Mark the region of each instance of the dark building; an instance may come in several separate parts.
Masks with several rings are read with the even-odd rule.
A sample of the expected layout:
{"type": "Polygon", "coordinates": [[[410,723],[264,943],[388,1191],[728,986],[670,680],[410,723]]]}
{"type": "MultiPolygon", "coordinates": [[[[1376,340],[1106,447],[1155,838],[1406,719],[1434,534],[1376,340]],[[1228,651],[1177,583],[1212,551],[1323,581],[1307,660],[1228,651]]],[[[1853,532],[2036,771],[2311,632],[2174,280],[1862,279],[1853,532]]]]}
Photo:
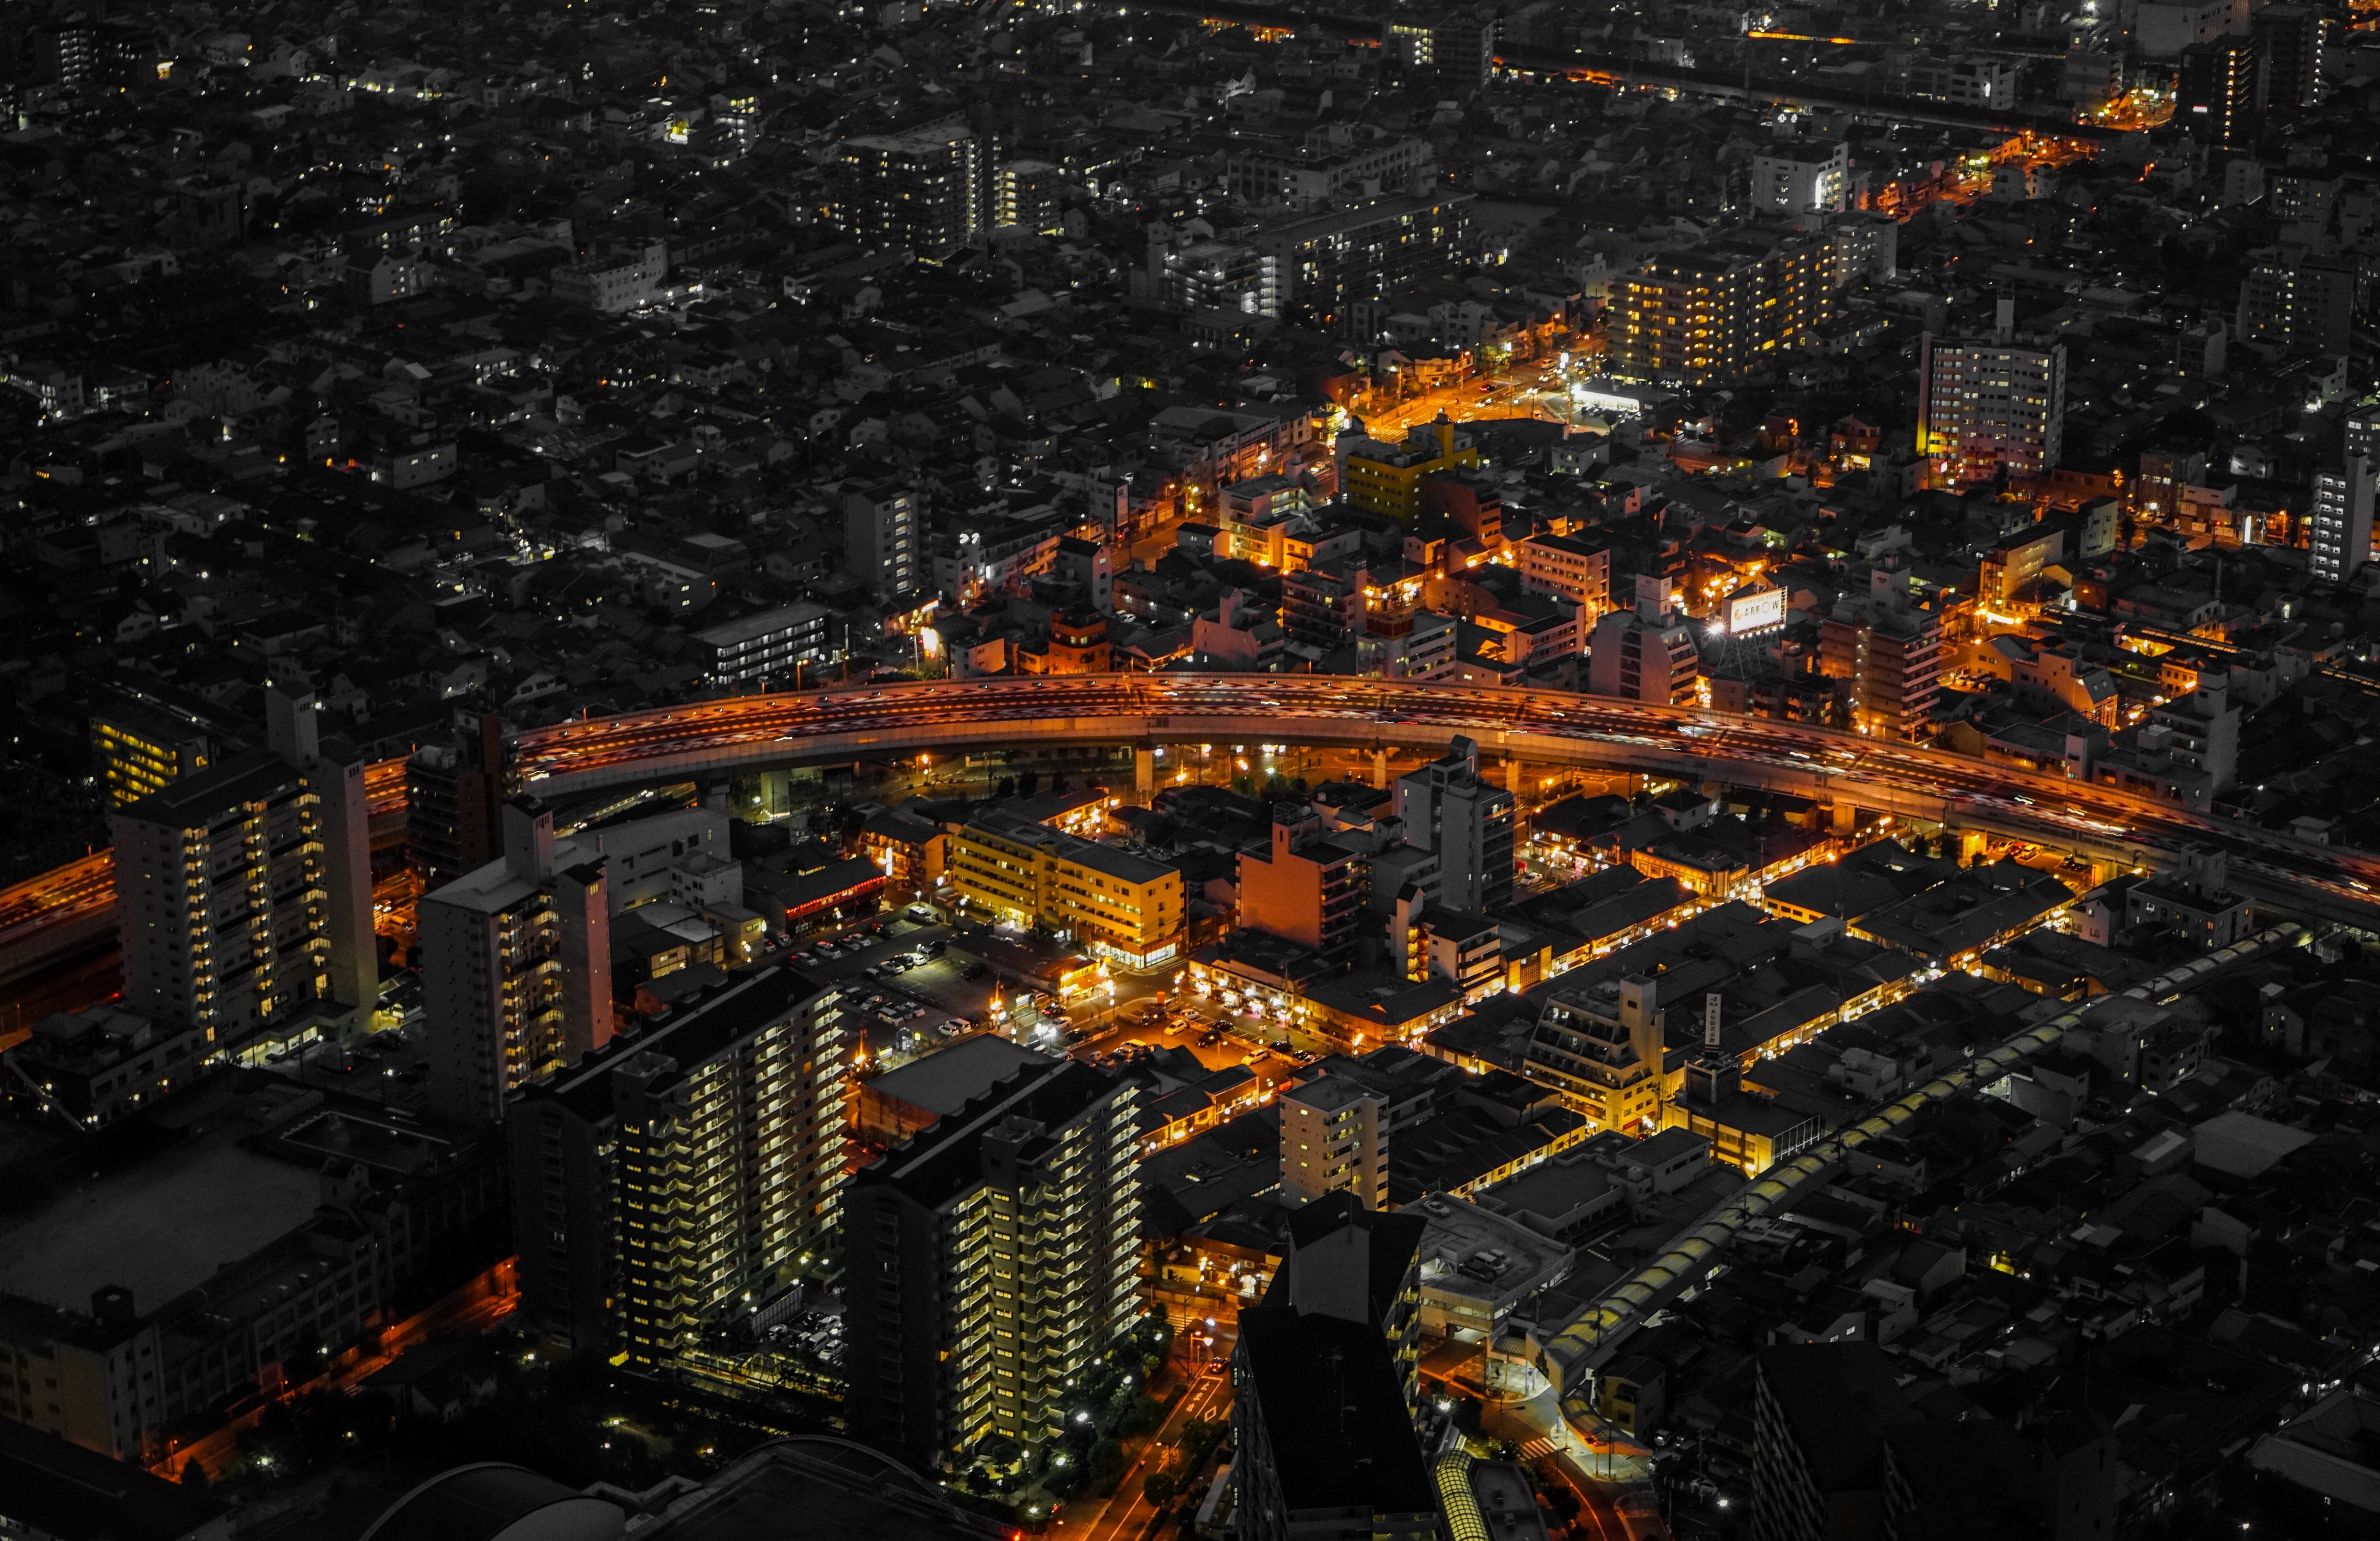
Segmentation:
{"type": "Polygon", "coordinates": [[[2269,6],[2254,14],[2251,29],[2264,67],[2265,97],[2267,106],[2279,113],[2320,103],[2324,90],[2322,71],[2329,19],[2319,7],[2301,3],[2269,6]]]}
{"type": "Polygon", "coordinates": [[[504,758],[500,722],[492,714],[482,718],[477,738],[420,748],[407,764],[407,827],[412,862],[426,889],[438,888],[490,863],[501,853],[500,814],[504,787],[504,758]]]}
{"type": "Polygon", "coordinates": [[[2178,116],[2197,138],[2222,148],[2252,147],[2265,110],[2266,82],[2256,37],[2232,35],[2192,45],[2182,52],[2178,89],[2178,116]]]}
{"type": "Polygon", "coordinates": [[[1891,1362],[1874,1344],[1855,1341],[1770,1346],[1758,1353],[1755,1413],[1754,1535],[1762,1541],[1879,1541],[1885,1536],[1886,1487],[1885,1442],[1888,1431],[1921,1420],[1900,1393],[1891,1362]]]}

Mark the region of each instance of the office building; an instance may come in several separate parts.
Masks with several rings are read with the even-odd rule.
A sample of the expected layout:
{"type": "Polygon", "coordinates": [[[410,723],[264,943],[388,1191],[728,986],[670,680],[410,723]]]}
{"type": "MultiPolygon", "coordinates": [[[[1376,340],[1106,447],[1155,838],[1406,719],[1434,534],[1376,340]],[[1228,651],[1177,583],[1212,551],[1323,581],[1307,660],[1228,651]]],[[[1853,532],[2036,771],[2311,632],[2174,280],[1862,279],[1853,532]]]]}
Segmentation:
{"type": "Polygon", "coordinates": [[[1848,142],[1788,140],[1757,154],[1753,159],[1751,201],[1755,211],[1784,214],[1839,213],[1846,209],[1849,176],[1848,142]]]}
{"type": "Polygon", "coordinates": [[[978,815],[953,836],[945,872],[964,903],[1039,933],[1078,942],[1096,954],[1134,969],[1153,968],[1177,956],[1184,916],[1181,870],[1126,851],[1068,834],[1023,816],[992,809],[978,815]]]}
{"type": "Polygon", "coordinates": [[[407,827],[410,863],[427,889],[442,886],[492,861],[501,848],[500,810],[504,794],[504,751],[500,720],[490,713],[480,719],[477,734],[418,748],[407,763],[407,827]]]}
{"type": "Polygon", "coordinates": [[[207,725],[192,717],[152,702],[113,698],[92,706],[88,728],[92,770],[111,807],[122,807],[159,791],[174,782],[204,770],[213,761],[214,746],[207,725]]]}
{"type": "Polygon", "coordinates": [[[1589,643],[1587,693],[1665,706],[1694,704],[1700,697],[1702,673],[1699,649],[1693,625],[1674,604],[1670,581],[1653,575],[1638,575],[1633,607],[1604,613],[1597,624],[1589,643]]]}
{"type": "Polygon", "coordinates": [[[2308,530],[2308,575],[2319,580],[2342,584],[2350,581],[2371,556],[2375,491],[2375,463],[2370,453],[2351,452],[2340,461],[2316,469],[2308,530]]]}
{"type": "Polygon", "coordinates": [[[970,241],[994,223],[990,203],[991,179],[986,147],[966,127],[959,126],[892,135],[853,138],[843,142],[832,221],[847,235],[873,247],[903,246],[921,253],[940,253],[970,241]]]}
{"type": "Polygon", "coordinates": [[[642,1369],[664,1365],[694,1345],[706,1329],[773,1300],[795,1277],[821,1264],[843,1186],[853,1037],[844,1025],[840,991],[781,966],[746,977],[632,1039],[618,1039],[552,1080],[527,1087],[506,1113],[524,1317],[582,1353],[620,1355],[642,1369]]]}
{"type": "Polygon", "coordinates": [[[2264,95],[2267,107],[2281,114],[2319,104],[2325,93],[2323,69],[2329,18],[2320,7],[2307,4],[2289,3],[2267,6],[2253,15],[2251,27],[2264,72],[2264,95]]]}
{"type": "Polygon", "coordinates": [[[922,514],[916,491],[889,480],[863,486],[848,485],[844,492],[844,569],[880,601],[904,597],[918,588],[923,573],[922,514]]]}
{"type": "Polygon", "coordinates": [[[2036,475],[2056,467],[2063,452],[2066,354],[2062,343],[2036,345],[2018,339],[2013,331],[2013,302],[2002,298],[1998,332],[1991,338],[1950,339],[1924,334],[1919,358],[1919,454],[1927,459],[1938,482],[1953,486],[1991,479],[2004,471],[2036,475]]]}
{"type": "Polygon", "coordinates": [[[1232,1362],[1236,1541],[1278,1541],[1354,1534],[1382,1541],[1428,1541],[1440,1534],[1438,1499],[1416,1438],[1414,1414],[1415,1340],[1420,1314],[1419,1254],[1426,1225],[1420,1215],[1367,1213],[1342,1194],[1309,1206],[1291,1217],[1288,1251],[1261,1304],[1242,1308],[1232,1362]]]}
{"type": "Polygon", "coordinates": [[[1074,1060],[1019,1064],[978,1096],[859,1171],[842,1200],[847,1420],[855,1437],[928,1466],[961,1457],[997,1435],[1031,1447],[1056,1435],[1075,1406],[1069,1389],[1139,1320],[1139,1087],[1074,1060]]]}
{"type": "Polygon", "coordinates": [[[698,660],[706,662],[710,682],[719,685],[797,688],[808,682],[804,672],[830,657],[829,612],[822,606],[806,601],[760,613],[697,632],[691,637],[698,660]]]}
{"type": "Polygon", "coordinates": [[[1443,907],[1476,912],[1509,904],[1513,892],[1514,801],[1510,792],[1481,781],[1476,741],[1459,735],[1451,740],[1449,754],[1396,781],[1394,805],[1406,843],[1437,857],[1438,881],[1431,897],[1443,907]]]}
{"type": "Polygon", "coordinates": [[[1750,231],[1731,240],[1691,250],[1656,254],[1625,279],[1616,298],[1610,370],[1619,379],[1694,387],[1730,381],[1799,343],[1824,318],[1837,264],[1831,241],[1798,233],[1750,231]]]}
{"type": "Polygon", "coordinates": [[[1821,625],[1820,668],[1830,678],[1849,681],[1851,725],[1863,734],[1889,738],[1912,739],[1929,726],[1942,673],[1943,613],[1937,602],[1912,595],[1908,575],[1879,568],[1873,576],[1869,595],[1840,602],[1821,625]]]}
{"type": "Polygon", "coordinates": [[[1663,1022],[1655,978],[1630,976],[1585,989],[1558,991],[1547,1001],[1530,1035],[1525,1065],[1531,1078],[1560,1090],[1566,1105],[1586,1117],[1597,1130],[1643,1135],[1660,1123],[1663,1083],[1663,1022]]]}
{"type": "Polygon", "coordinates": [[[1480,455],[1471,435],[1460,432],[1442,412],[1438,421],[1411,428],[1400,444],[1366,438],[1342,437],[1337,447],[1341,464],[1338,481],[1350,504],[1413,525],[1420,509],[1422,481],[1432,475],[1479,466],[1480,455]]]}
{"type": "Polygon", "coordinates": [[[317,734],[313,698],[267,691],[270,746],[237,756],[120,808],[112,817],[117,929],[123,959],[123,1005],[160,1025],[214,1027],[219,1042],[231,1042],[315,1002],[368,1007],[377,997],[377,960],[372,930],[368,818],[360,763],[343,744],[325,756],[317,734]]]}
{"type": "Polygon", "coordinates": [[[1363,1085],[1346,1076],[1326,1075],[1281,1093],[1281,1182],[1283,1197],[1293,1204],[1307,1205],[1332,1194],[1346,1194],[1367,1210],[1385,1210],[1389,1204],[1389,1110],[1385,1099],[1363,1085]]]}
{"type": "Polygon", "coordinates": [[[604,860],[585,840],[555,842],[551,809],[524,797],[502,807],[503,855],[426,895],[418,905],[427,1021],[428,1104],[432,1112],[452,1122],[474,1126],[501,1121],[508,1100],[531,1081],[549,1074],[608,1042],[613,1033],[610,916],[604,860]]]}
{"type": "Polygon", "coordinates": [[[1276,807],[1267,854],[1241,851],[1237,857],[1238,924],[1334,956],[1354,945],[1360,928],[1363,904],[1369,879],[1367,856],[1360,837],[1335,835],[1302,822],[1299,815],[1318,826],[1307,809],[1276,807]]]}
{"type": "Polygon", "coordinates": [[[1304,218],[1260,230],[1251,243],[1265,268],[1260,282],[1271,308],[1263,312],[1339,333],[1351,302],[1380,298],[1412,285],[1453,275],[1467,259],[1469,193],[1383,198],[1342,211],[1304,218]]]}
{"type": "Polygon", "coordinates": [[[2356,305],[2357,272],[2354,259],[2275,251],[2263,252],[2242,283],[2233,331],[2239,342],[2269,356],[2347,354],[2350,346],[2356,305]]]}
{"type": "Polygon", "coordinates": [[[2265,107],[2266,78],[2257,40],[2252,36],[2231,35],[2186,47],[2181,55],[2177,91],[2177,119],[2195,137],[2219,148],[2235,149],[2252,146],[2265,107]]]}

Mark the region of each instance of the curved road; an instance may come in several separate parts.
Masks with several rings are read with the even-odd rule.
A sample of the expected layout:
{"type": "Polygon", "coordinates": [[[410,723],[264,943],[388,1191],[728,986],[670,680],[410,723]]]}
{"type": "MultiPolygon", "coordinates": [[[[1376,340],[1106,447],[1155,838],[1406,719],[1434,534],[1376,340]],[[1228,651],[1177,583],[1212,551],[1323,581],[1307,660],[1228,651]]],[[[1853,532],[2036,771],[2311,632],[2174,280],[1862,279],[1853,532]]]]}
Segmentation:
{"type": "Polygon", "coordinates": [[[526,789],[559,795],[657,779],[721,777],[804,759],[875,758],[998,742],[1017,746],[1121,743],[1279,742],[1342,746],[1439,749],[1456,733],[1474,736],[1490,757],[1756,785],[2004,834],[2126,862],[2202,843],[2230,854],[2236,886],[2256,897],[2313,898],[2326,914],[2370,918],[2380,859],[2360,851],[2310,845],[2273,831],[2083,783],[1998,767],[1946,752],[1806,724],[1546,691],[1308,675],[1159,673],[985,679],[748,697],[560,724],[519,734],[514,766],[526,789]]]}
{"type": "MultiPolygon", "coordinates": [[[[2104,787],[1993,766],[1948,753],[1805,724],[1546,691],[1309,675],[1157,673],[946,681],[737,698],[535,728],[517,735],[513,767],[522,788],[554,796],[669,780],[712,779],[803,761],[887,758],[965,747],[1224,742],[1439,750],[1454,734],[1471,734],[1493,757],[1754,785],[2009,835],[2126,862],[2202,842],[2231,855],[2234,889],[2325,918],[2373,923],[2380,859],[2362,851],[2308,845],[2271,831],[2190,812],[2104,787]]],[[[113,863],[101,852],[0,892],[0,978],[61,955],[110,924],[113,863]]],[[[367,781],[376,818],[391,819],[404,802],[404,763],[394,759],[370,766],[367,781]]]]}

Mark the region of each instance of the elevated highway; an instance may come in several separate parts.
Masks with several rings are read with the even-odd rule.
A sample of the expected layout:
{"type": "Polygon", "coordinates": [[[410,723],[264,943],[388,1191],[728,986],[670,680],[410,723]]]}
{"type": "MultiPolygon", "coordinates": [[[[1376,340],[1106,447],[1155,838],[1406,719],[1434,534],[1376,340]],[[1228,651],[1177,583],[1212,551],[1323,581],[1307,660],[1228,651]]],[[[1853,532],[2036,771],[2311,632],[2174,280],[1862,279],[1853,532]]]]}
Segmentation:
{"type": "Polygon", "coordinates": [[[1757,787],[2028,840],[2107,860],[2140,865],[2197,843],[2229,853],[2236,887],[2313,917],[2374,925],[2380,859],[2363,852],[2306,844],[2277,832],[2087,783],[1998,767],[1944,752],[1815,726],[1691,709],[1658,708],[1559,692],[1307,675],[1156,673],[913,683],[846,690],[747,697],[554,725],[518,735],[513,768],[523,789],[561,797],[657,781],[721,779],[772,767],[976,748],[1269,742],[1347,748],[1439,751],[1454,734],[1473,736],[1490,759],[1609,770],[1757,787]]]}
{"type": "MultiPolygon", "coordinates": [[[[2235,889],[2312,919],[2379,927],[2380,858],[2361,851],[2308,845],[2275,832],[2060,778],[2002,769],[1948,753],[1803,724],[1544,691],[1307,675],[1157,673],[947,681],[739,698],[561,723],[521,733],[512,748],[517,787],[554,798],[681,781],[715,781],[773,768],[984,748],[1273,743],[1358,749],[1440,751],[1454,734],[1475,737],[1491,760],[1589,768],[1757,787],[2027,840],[2114,862],[2147,863],[2195,842],[2229,853],[2235,889]]],[[[0,984],[106,941],[113,926],[113,866],[103,851],[0,892],[0,984]]],[[[404,762],[387,760],[368,771],[375,845],[402,835],[404,762]]]]}

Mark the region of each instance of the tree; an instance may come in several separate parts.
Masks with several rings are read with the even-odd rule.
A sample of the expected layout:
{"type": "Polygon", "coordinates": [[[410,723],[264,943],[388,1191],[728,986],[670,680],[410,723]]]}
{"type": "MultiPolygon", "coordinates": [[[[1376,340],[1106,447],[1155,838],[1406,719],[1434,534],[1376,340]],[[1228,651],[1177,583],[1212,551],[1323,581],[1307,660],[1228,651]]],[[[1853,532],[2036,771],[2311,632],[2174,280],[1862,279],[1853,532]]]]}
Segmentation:
{"type": "Polygon", "coordinates": [[[204,1467],[194,1455],[186,1460],[179,1472],[178,1480],[182,1486],[204,1492],[209,1487],[209,1478],[204,1467]]]}
{"type": "Polygon", "coordinates": [[[1143,1487],[1144,1496],[1152,1506],[1162,1507],[1172,1500],[1178,1492],[1180,1478],[1174,1472],[1160,1471],[1152,1474],[1145,1480],[1143,1487]]]}

